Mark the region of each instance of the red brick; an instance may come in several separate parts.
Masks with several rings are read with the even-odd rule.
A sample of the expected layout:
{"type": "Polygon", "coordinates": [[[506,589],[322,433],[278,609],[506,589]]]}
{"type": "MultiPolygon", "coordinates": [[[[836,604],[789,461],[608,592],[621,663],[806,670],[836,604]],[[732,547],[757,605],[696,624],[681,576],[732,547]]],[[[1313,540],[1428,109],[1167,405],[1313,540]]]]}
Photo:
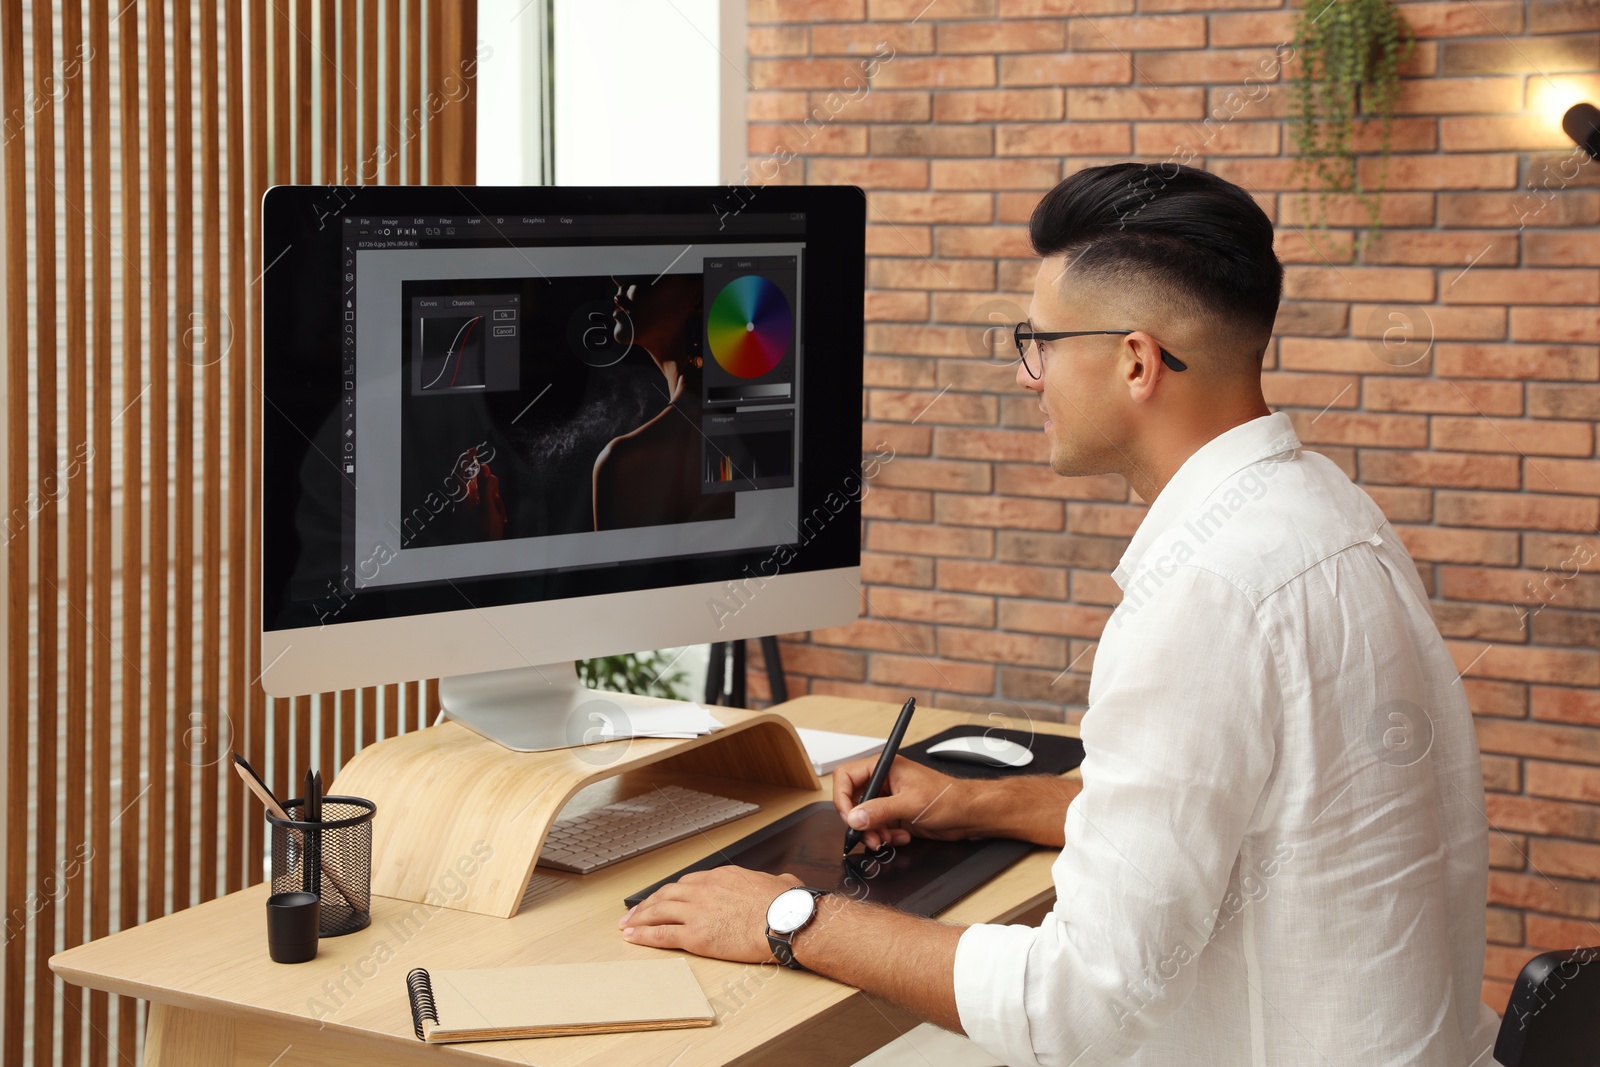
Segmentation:
{"type": "MultiPolygon", "coordinates": [[[[1527,687],[1521,684],[1474,679],[1463,679],[1463,685],[1472,711],[1476,714],[1488,714],[1502,717],[1521,718],[1526,716],[1527,687]]],[[[1497,758],[1485,761],[1486,775],[1490,765],[1495,767],[1501,791],[1521,792],[1519,764],[1511,759],[1497,758]]]]}
{"type": "Polygon", "coordinates": [[[1361,486],[1391,522],[1427,522],[1432,520],[1432,495],[1430,490],[1417,488],[1371,486],[1361,486]]]}
{"type": "Polygon", "coordinates": [[[1024,188],[1047,189],[1053,187],[1060,179],[1060,165],[1055,159],[1014,159],[1006,160],[934,161],[932,165],[932,184],[939,189],[1006,189],[1024,188]]]}
{"type": "MultiPolygon", "coordinates": [[[[1489,838],[1490,855],[1489,864],[1491,868],[1519,871],[1525,870],[1527,863],[1527,837],[1519,835],[1491,834],[1489,838]]],[[[1490,945],[1488,952],[1490,963],[1486,968],[1486,974],[1498,973],[1494,960],[1498,947],[1490,945]]],[[[1518,949],[1515,954],[1516,960],[1524,960],[1533,953],[1526,949],[1518,949]]],[[[1510,964],[1512,969],[1509,977],[1514,978],[1520,968],[1520,963],[1510,964]]]]}
{"type": "Polygon", "coordinates": [[[1593,307],[1518,307],[1510,309],[1511,337],[1518,341],[1574,342],[1593,344],[1600,343],[1600,310],[1593,307]]]}
{"type": "Polygon", "coordinates": [[[1208,83],[1239,84],[1250,78],[1248,84],[1254,85],[1276,81],[1282,63],[1271,49],[1233,49],[1209,48],[1203,50],[1156,52],[1141,52],[1137,62],[1137,74],[1141,83],[1170,85],[1190,85],[1208,83]]]}
{"type": "Polygon", "coordinates": [[[1526,263],[1539,266],[1600,266],[1600,241],[1596,241],[1592,233],[1528,233],[1523,235],[1523,249],[1526,263]]]}
{"type": "Polygon", "coordinates": [[[1465,2],[1407,3],[1402,10],[1412,33],[1419,38],[1494,36],[1519,34],[1523,24],[1523,6],[1520,2],[1463,0],[1465,2]]]}
{"type": "Polygon", "coordinates": [[[1210,16],[1210,45],[1217,47],[1234,47],[1248,45],[1272,45],[1294,41],[1296,12],[1290,11],[1262,11],[1258,12],[1215,14],[1210,16]]]}
{"type": "Polygon", "coordinates": [[[1029,52],[1058,52],[1066,47],[1066,23],[1060,20],[1005,20],[989,22],[947,22],[940,25],[938,35],[938,51],[943,54],[1029,52]]]}
{"type": "Polygon", "coordinates": [[[940,92],[933,100],[933,118],[936,123],[961,123],[995,121],[1053,120],[1063,118],[1065,109],[1064,90],[1056,88],[940,92]]]}
{"type": "MultiPolygon", "coordinates": [[[[1027,315],[1026,308],[1031,297],[1028,293],[965,292],[949,292],[932,294],[932,308],[934,321],[965,323],[1007,330],[1027,315]]],[[[973,255],[990,233],[998,235],[1003,231],[983,228],[959,228],[941,227],[939,240],[952,242],[949,247],[970,249],[973,255]]],[[[978,388],[987,392],[994,387],[996,379],[986,378],[978,388]]],[[[1025,227],[1005,229],[1006,234],[1026,234],[1025,227]]],[[[1008,244],[1015,237],[1006,237],[1008,244]]]]}
{"type": "MultiPolygon", "coordinates": [[[[1071,121],[1122,119],[1150,120],[1171,119],[1198,119],[1203,117],[1205,108],[1204,90],[1196,88],[1177,88],[1132,87],[1128,88],[1087,88],[1067,90],[1067,116],[1071,121]]],[[[1096,79],[1096,83],[1103,84],[1111,79],[1096,79]]]]}
{"type": "Polygon", "coordinates": [[[873,490],[862,495],[862,513],[865,518],[899,519],[913,521],[929,521],[932,517],[932,496],[926,492],[884,488],[873,490]]]}
{"type": "MultiPolygon", "coordinates": [[[[1507,944],[1521,946],[1524,941],[1522,918],[1520,913],[1498,908],[1487,908],[1486,925],[1488,938],[1491,943],[1507,944]]],[[[1499,1006],[1507,1003],[1507,998],[1503,995],[1498,1001],[1499,1006]]]]}
{"type": "Polygon", "coordinates": [[[1488,899],[1491,903],[1583,918],[1600,918],[1600,885],[1586,885],[1563,881],[1559,882],[1547,877],[1491,871],[1489,875],[1488,899]]]}
{"type": "Polygon", "coordinates": [[[1449,155],[1396,155],[1387,159],[1362,158],[1359,163],[1360,180],[1365,188],[1390,188],[1398,190],[1509,189],[1518,186],[1518,157],[1514,154],[1453,154],[1449,155]]]}
{"type": "Polygon", "coordinates": [[[1369,378],[1362,383],[1362,405],[1372,411],[1407,411],[1450,414],[1518,415],[1522,413],[1522,387],[1520,383],[1504,382],[1452,381],[1369,378]]]}
{"type": "Polygon", "coordinates": [[[1531,682],[1557,682],[1592,686],[1600,683],[1600,653],[1588,650],[1583,651],[1533,648],[1501,644],[1485,644],[1473,641],[1446,641],[1457,665],[1466,674],[1482,677],[1531,682]]]}
{"type": "Polygon", "coordinates": [[[1600,420],[1600,386],[1571,385],[1567,384],[1555,385],[1529,383],[1527,387],[1528,395],[1528,414],[1541,417],[1600,420]]]}
{"type": "Polygon", "coordinates": [[[934,579],[934,565],[932,559],[863,551],[861,558],[862,581],[870,585],[892,585],[916,587],[931,587],[934,579]]]}
{"type": "MultiPolygon", "coordinates": [[[[993,215],[993,197],[980,193],[873,193],[868,196],[868,221],[911,222],[938,222],[989,223],[993,215]]],[[[991,283],[970,288],[991,288],[991,283]]]]}
{"type": "Polygon", "coordinates": [[[784,152],[811,155],[859,155],[865,153],[867,146],[867,132],[864,128],[839,125],[805,128],[794,124],[774,125],[752,125],[748,127],[749,151],[752,155],[771,155],[781,159],[784,152]]]}
{"type": "Polygon", "coordinates": [[[1070,16],[1077,17],[1132,12],[1135,0],[999,0],[999,13],[1001,17],[1070,16]]]}
{"type": "MultiPolygon", "coordinates": [[[[1541,567],[1560,572],[1563,577],[1576,578],[1581,570],[1600,560],[1600,539],[1580,535],[1527,532],[1522,535],[1525,567],[1541,567]]],[[[1600,608],[1600,599],[1594,605],[1600,608]]]]}
{"type": "Polygon", "coordinates": [[[927,320],[929,311],[928,294],[911,291],[867,291],[865,295],[865,319],[869,322],[895,321],[904,322],[917,322],[927,320]]]}
{"type": "Polygon", "coordinates": [[[978,528],[953,528],[921,524],[873,522],[868,527],[865,544],[873,550],[953,558],[966,557],[985,559],[994,554],[994,531],[978,528]]]}
{"type": "Polygon", "coordinates": [[[1312,231],[1293,229],[1276,231],[1274,249],[1281,263],[1306,263],[1332,266],[1351,263],[1354,259],[1355,251],[1354,237],[1353,233],[1330,230],[1312,231]]]}
{"type": "Polygon", "coordinates": [[[1113,606],[1121,602],[1123,595],[1121,590],[1110,575],[1086,571],[1074,571],[1072,577],[1072,600],[1076,602],[1113,606]]]}
{"type": "Polygon", "coordinates": [[[1066,643],[1057,637],[961,629],[945,626],[938,630],[938,642],[940,654],[947,657],[984,661],[1009,665],[1023,665],[1061,668],[1067,665],[1066,643]]]}
{"type": "Polygon", "coordinates": [[[1279,361],[1283,369],[1326,372],[1340,372],[1381,375],[1421,375],[1428,372],[1430,356],[1412,361],[1408,353],[1404,359],[1388,354],[1378,340],[1319,339],[1283,337],[1279,345],[1279,361]]]}
{"type": "Polygon", "coordinates": [[[1600,732],[1583,727],[1497,719],[1493,720],[1478,720],[1476,724],[1480,750],[1518,756],[1593,764],[1600,764],[1600,732]]]}
{"type": "Polygon", "coordinates": [[[991,693],[995,684],[995,667],[968,663],[958,663],[921,657],[899,656],[879,653],[873,656],[869,666],[869,677],[873,682],[885,685],[915,687],[972,693],[991,693]]]}
{"type": "Polygon", "coordinates": [[[1568,35],[1512,40],[1499,35],[1503,39],[1448,42],[1441,47],[1439,62],[1441,72],[1453,74],[1506,73],[1521,74],[1545,74],[1571,71],[1584,72],[1600,69],[1600,37],[1568,35]]]}
{"type": "MultiPolygon", "coordinates": [[[[928,0],[868,0],[868,17],[873,20],[903,20],[916,19],[928,13],[929,7],[928,0]]],[[[932,18],[943,19],[963,19],[992,17],[997,14],[996,0],[940,0],[939,12],[932,18]]]]}
{"type": "Polygon", "coordinates": [[[896,359],[880,356],[869,355],[865,357],[864,378],[866,387],[905,387],[930,386],[934,384],[934,367],[930,362],[922,360],[896,359]]]}
{"type": "Polygon", "coordinates": [[[1600,269],[1540,269],[1523,267],[1515,269],[1493,269],[1485,268],[1470,270],[1453,285],[1445,288],[1441,294],[1446,303],[1500,304],[1572,304],[1592,307],[1600,302],[1600,269]]]}
{"type": "Polygon", "coordinates": [[[896,457],[927,456],[931,453],[932,430],[929,426],[875,423],[863,425],[863,448],[878,451],[890,448],[896,457]]]}
{"type": "Polygon", "coordinates": [[[975,260],[936,260],[925,258],[875,258],[867,264],[867,283],[870,287],[886,289],[969,289],[994,285],[994,271],[991,263],[975,260]]]}
{"type": "Polygon", "coordinates": [[[869,129],[869,151],[874,155],[903,156],[954,156],[983,157],[992,156],[994,149],[992,130],[984,126],[912,125],[876,125],[869,129]]]}
{"type": "Polygon", "coordinates": [[[1068,503],[1067,508],[1067,527],[1073,534],[1108,536],[1131,537],[1146,513],[1146,507],[1133,505],[1128,506],[1098,503],[1090,504],[1068,503]]]}
{"type": "Polygon", "coordinates": [[[863,618],[844,626],[812,632],[812,639],[815,643],[851,649],[863,649],[932,654],[935,647],[934,626],[867,618],[863,618]]]}
{"type": "Polygon", "coordinates": [[[1530,795],[1600,804],[1600,768],[1573,766],[1562,764],[1528,761],[1526,765],[1527,790],[1530,795]]]}
{"type": "Polygon", "coordinates": [[[870,256],[900,256],[915,255],[926,256],[932,253],[932,232],[930,227],[907,224],[902,225],[885,222],[878,225],[867,225],[866,230],[866,253],[870,256]]]}
{"type": "Polygon", "coordinates": [[[926,122],[931,115],[933,94],[926,91],[875,90],[865,95],[853,96],[838,92],[811,92],[808,97],[812,122],[829,121],[849,123],[878,122],[926,122]]]}
{"type": "Polygon", "coordinates": [[[1446,227],[1547,227],[1562,228],[1594,225],[1600,221],[1600,192],[1584,189],[1569,189],[1549,194],[1536,195],[1532,192],[1448,192],[1439,194],[1439,225],[1446,227]]]}
{"type": "Polygon", "coordinates": [[[1061,568],[941,559],[937,567],[937,581],[940,588],[960,591],[1024,597],[1041,597],[1049,599],[1063,599],[1066,595],[1066,571],[1061,568]]]}
{"type": "Polygon", "coordinates": [[[1187,152],[1208,156],[1223,155],[1260,156],[1277,154],[1280,147],[1281,124],[1260,122],[1235,122],[1223,124],[1159,123],[1141,122],[1134,126],[1134,150],[1137,155],[1181,158],[1187,152]]]}
{"type": "Polygon", "coordinates": [[[1590,425],[1573,422],[1438,416],[1432,419],[1432,448],[1439,449],[1478,452],[1507,452],[1551,456],[1590,456],[1593,452],[1593,435],[1590,425]]]}
{"type": "MultiPolygon", "coordinates": [[[[1514,456],[1487,456],[1426,451],[1418,452],[1364,448],[1361,453],[1359,470],[1361,482],[1380,485],[1416,485],[1420,486],[1515,490],[1521,487],[1520,461],[1514,456]]],[[[1506,562],[1515,563],[1514,557],[1506,562]]]]}
{"type": "Polygon", "coordinates": [[[1127,491],[1126,484],[1120,476],[1112,475],[1077,477],[1062,477],[1043,464],[1017,464],[1003,463],[995,466],[995,490],[1003,494],[1074,500],[1104,500],[1121,501],[1126,499],[1127,491]]]}
{"type": "Polygon", "coordinates": [[[940,493],[935,500],[936,521],[945,524],[1056,531],[1064,528],[1063,506],[1057,501],[1009,497],[940,493]]]}
{"type": "Polygon", "coordinates": [[[1372,264],[1421,264],[1445,266],[1468,270],[1486,266],[1515,264],[1518,259],[1516,235],[1492,231],[1472,231],[1452,232],[1388,230],[1374,235],[1363,248],[1363,261],[1372,264]]]}
{"type": "Polygon", "coordinates": [[[866,348],[871,351],[895,354],[928,355],[966,355],[972,352],[971,344],[976,343],[971,336],[974,328],[927,325],[900,325],[888,326],[873,324],[866,329],[866,348]]]}
{"type": "Polygon", "coordinates": [[[999,605],[999,627],[1005,631],[1020,631],[1098,639],[1110,617],[1110,611],[1104,608],[1043,601],[1015,600],[1002,600],[999,605]]]}
{"type": "Polygon", "coordinates": [[[1342,412],[1330,410],[1316,415],[1301,411],[1289,412],[1300,439],[1307,444],[1348,444],[1392,448],[1426,448],[1428,436],[1428,421],[1425,416],[1406,414],[1379,414],[1360,412],[1342,412]]]}
{"type": "Polygon", "coordinates": [[[1532,34],[1540,34],[1600,29],[1600,7],[1591,0],[1542,0],[1530,6],[1528,29],[1532,34]]]}
{"type": "Polygon", "coordinates": [[[1521,110],[1522,85],[1519,77],[1479,77],[1463,78],[1435,77],[1426,79],[1406,79],[1401,81],[1395,108],[1396,115],[1424,114],[1431,115],[1460,114],[1499,114],[1521,110]]]}
{"type": "Polygon", "coordinates": [[[1348,300],[1430,302],[1434,294],[1434,272],[1428,269],[1400,267],[1352,267],[1333,269],[1306,267],[1289,267],[1285,269],[1284,294],[1287,298],[1348,300]]]}
{"type": "Polygon", "coordinates": [[[935,433],[935,450],[938,455],[953,458],[967,458],[1000,461],[1004,460],[1043,463],[1048,457],[1048,444],[1043,431],[956,429],[936,428],[935,433]]]}
{"type": "Polygon", "coordinates": [[[1577,575],[1570,577],[1556,573],[1554,568],[1546,571],[1441,566],[1439,570],[1439,584],[1442,595],[1450,599],[1503,602],[1535,607],[1540,603],[1556,602],[1571,608],[1600,608],[1600,579],[1593,575],[1577,575]]]}
{"type": "Polygon", "coordinates": [[[1226,9],[1273,8],[1280,6],[1279,0],[1141,0],[1140,10],[1151,12],[1186,11],[1226,9]]]}
{"type": "Polygon", "coordinates": [[[792,22],[860,20],[865,16],[865,0],[749,0],[747,20],[751,23],[785,23],[792,22]]]}
{"type": "MultiPolygon", "coordinates": [[[[946,391],[937,393],[873,391],[869,396],[870,418],[892,421],[927,421],[934,424],[981,425],[994,425],[999,402],[995,397],[946,391]]],[[[982,487],[973,487],[965,477],[960,485],[928,486],[934,488],[987,489],[987,476],[982,487]]],[[[938,463],[947,470],[962,465],[952,461],[918,461],[927,464],[938,463]]],[[[878,481],[882,482],[896,462],[883,467],[878,481]]],[[[967,463],[967,467],[978,467],[987,472],[987,465],[967,463]]]]}
{"type": "Polygon", "coordinates": [[[1447,152],[1453,153],[1564,148],[1571,143],[1557,127],[1542,116],[1522,115],[1448,117],[1440,119],[1440,146],[1447,152]]]}
{"type": "MultiPolygon", "coordinates": [[[[1563,722],[1587,726],[1600,726],[1600,692],[1541,686],[1533,686],[1530,695],[1531,714],[1534,718],[1549,721],[1563,722]]],[[[1597,788],[1595,799],[1600,800],[1600,788],[1597,788]]]]}
{"type": "Polygon", "coordinates": [[[1206,43],[1206,25],[1204,16],[1186,15],[1090,18],[1073,20],[1069,26],[1069,47],[1076,52],[1086,51],[1203,48],[1206,43]]]}
{"type": "Polygon", "coordinates": [[[1132,137],[1128,123],[1065,122],[1056,124],[1024,124],[999,126],[996,132],[996,153],[1001,155],[1039,156],[1128,154],[1132,149],[1132,137]]]}
{"type": "Polygon", "coordinates": [[[874,88],[967,88],[992,86],[996,84],[995,59],[991,56],[944,56],[924,58],[896,58],[880,65],[873,81],[874,88]]]}
{"type": "Polygon", "coordinates": [[[750,57],[805,56],[811,51],[808,40],[807,28],[800,25],[781,25],[777,26],[751,26],[747,32],[747,50],[750,57]]]}
{"type": "MultiPolygon", "coordinates": [[[[1541,459],[1537,461],[1529,460],[1527,483],[1529,488],[1552,492],[1600,495],[1600,461],[1582,460],[1541,459]]],[[[1590,423],[1562,423],[1587,435],[1591,429],[1590,423]]]]}
{"type": "MultiPolygon", "coordinates": [[[[1132,80],[1131,58],[1120,53],[1086,52],[1081,53],[1037,54],[1000,57],[999,76],[1000,84],[1008,86],[1060,86],[1126,84],[1132,80]]],[[[1069,91],[1067,108],[1069,117],[1127,117],[1084,115],[1072,106],[1072,91],[1069,91]]]]}
{"type": "Polygon", "coordinates": [[[1438,522],[1444,525],[1553,530],[1593,530],[1600,521],[1600,500],[1528,493],[1516,494],[1476,493],[1440,491],[1437,498],[1438,522]]]}
{"type": "Polygon", "coordinates": [[[1534,915],[1528,915],[1526,940],[1528,945],[1546,949],[1567,949],[1593,947],[1598,941],[1596,923],[1534,915]]]}
{"type": "Polygon", "coordinates": [[[813,676],[818,675],[854,681],[865,679],[866,657],[865,653],[822,647],[807,643],[785,641],[780,643],[780,651],[785,673],[813,676]]]}
{"type": "Polygon", "coordinates": [[[1530,378],[1561,381],[1595,381],[1600,378],[1600,349],[1593,346],[1491,345],[1442,343],[1436,346],[1435,357],[1439,375],[1446,377],[1468,377],[1518,379],[1530,378]]]}
{"type": "Polygon", "coordinates": [[[851,25],[821,25],[811,28],[811,54],[818,56],[840,55],[867,56],[887,54],[887,50],[880,49],[880,44],[887,44],[895,57],[894,62],[902,55],[931,53],[934,49],[934,27],[928,23],[899,25],[874,23],[851,25]]]}
{"type": "MultiPolygon", "coordinates": [[[[1506,316],[1503,308],[1493,307],[1380,304],[1356,304],[1351,307],[1351,333],[1360,337],[1377,339],[1390,343],[1436,340],[1503,340],[1506,333],[1506,316]]],[[[1403,362],[1411,356],[1403,351],[1396,351],[1392,362],[1403,362]]]]}
{"type": "MultiPolygon", "coordinates": [[[[1600,839],[1600,808],[1525,797],[1494,794],[1484,798],[1491,828],[1593,840],[1600,839]]],[[[1531,790],[1533,766],[1529,766],[1531,790]]]]}
{"type": "Polygon", "coordinates": [[[752,121],[782,121],[805,118],[808,113],[807,94],[803,91],[768,91],[754,90],[747,94],[746,117],[752,121]]]}
{"type": "Polygon", "coordinates": [[[784,58],[780,59],[753,59],[749,65],[750,86],[754,89],[811,89],[844,90],[864,84],[862,60],[841,58],[784,58]]]}
{"type": "MultiPolygon", "coordinates": [[[[1388,191],[1379,200],[1379,221],[1384,227],[1431,226],[1434,221],[1434,196],[1430,193],[1388,191]]],[[[1330,226],[1368,226],[1371,217],[1368,206],[1352,195],[1338,194],[1326,197],[1322,204],[1330,226]]],[[[1319,209],[1316,202],[1297,195],[1286,195],[1281,198],[1280,221],[1287,225],[1311,226],[1317,221],[1314,212],[1319,209]]]]}
{"type": "Polygon", "coordinates": [[[1326,407],[1351,408],[1359,405],[1361,380],[1355,376],[1274,371],[1262,375],[1263,394],[1269,406],[1276,408],[1287,406],[1314,408],[1319,411],[1326,407]]]}
{"type": "Polygon", "coordinates": [[[874,616],[905,619],[920,622],[986,627],[993,627],[995,618],[995,603],[992,597],[964,594],[888,588],[874,588],[869,591],[874,616]]]}
{"type": "Polygon", "coordinates": [[[816,183],[857,185],[865,188],[924,189],[928,187],[928,163],[920,160],[870,158],[866,159],[816,159],[808,162],[810,180],[816,183]]]}

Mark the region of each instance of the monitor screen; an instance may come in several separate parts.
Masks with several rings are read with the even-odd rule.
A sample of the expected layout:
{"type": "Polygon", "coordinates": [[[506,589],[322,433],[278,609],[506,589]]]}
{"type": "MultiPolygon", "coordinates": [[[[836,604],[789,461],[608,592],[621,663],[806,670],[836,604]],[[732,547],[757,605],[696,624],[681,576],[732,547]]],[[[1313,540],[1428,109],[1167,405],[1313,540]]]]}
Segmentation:
{"type": "Polygon", "coordinates": [[[264,200],[263,533],[263,630],[288,630],[853,566],[859,563],[863,199],[855,189],[590,189],[278,187],[264,200]]]}

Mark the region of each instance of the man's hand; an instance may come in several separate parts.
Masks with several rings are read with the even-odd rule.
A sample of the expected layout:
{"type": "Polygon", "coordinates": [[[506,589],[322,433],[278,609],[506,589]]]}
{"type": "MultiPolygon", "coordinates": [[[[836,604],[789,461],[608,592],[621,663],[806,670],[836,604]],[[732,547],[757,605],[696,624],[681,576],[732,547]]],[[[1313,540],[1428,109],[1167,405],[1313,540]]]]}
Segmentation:
{"type": "Polygon", "coordinates": [[[773,875],[729,865],[707,871],[692,872],[663,887],[631,909],[618,921],[625,941],[650,947],[683,949],[697,955],[747,963],[762,963],[773,959],[766,937],[766,915],[769,905],[782,891],[803,884],[795,875],[773,875]]]}
{"type": "Polygon", "coordinates": [[[863,831],[863,840],[869,850],[876,850],[885,843],[896,847],[908,844],[913,836],[942,840],[962,839],[991,835],[991,829],[984,825],[977,801],[983,782],[944,775],[912,760],[897,756],[891,765],[882,796],[860,805],[855,800],[864,792],[877,762],[875,757],[840,765],[833,773],[834,804],[848,827],[863,831]]]}

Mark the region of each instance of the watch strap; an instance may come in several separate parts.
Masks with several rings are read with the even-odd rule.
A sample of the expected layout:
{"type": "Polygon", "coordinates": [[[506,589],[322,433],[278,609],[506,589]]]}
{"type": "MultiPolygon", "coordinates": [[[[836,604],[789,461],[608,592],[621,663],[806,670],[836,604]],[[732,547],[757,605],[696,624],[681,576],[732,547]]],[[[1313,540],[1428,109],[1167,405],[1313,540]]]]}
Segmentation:
{"type": "MultiPolygon", "coordinates": [[[[804,966],[795,958],[791,939],[812,922],[816,916],[815,906],[811,917],[797,929],[786,934],[777,934],[769,926],[766,931],[769,948],[777,961],[784,966],[796,970],[805,970],[804,966]]],[[[831,891],[805,886],[792,887],[802,889],[811,894],[814,902],[831,891]]]]}

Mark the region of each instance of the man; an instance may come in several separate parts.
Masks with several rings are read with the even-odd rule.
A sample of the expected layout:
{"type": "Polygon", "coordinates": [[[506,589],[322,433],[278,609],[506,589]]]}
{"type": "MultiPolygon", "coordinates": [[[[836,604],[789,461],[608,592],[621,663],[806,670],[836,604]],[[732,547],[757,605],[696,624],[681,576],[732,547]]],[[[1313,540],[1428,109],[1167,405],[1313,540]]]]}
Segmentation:
{"type": "MultiPolygon", "coordinates": [[[[1151,506],[1113,575],[1125,594],[1099,642],[1084,719],[1082,785],[1035,776],[980,782],[951,779],[903,759],[895,762],[886,797],[856,805],[870,761],[835,773],[835,804],[868,843],[916,847],[913,837],[1011,836],[1063,849],[1053,868],[1057,902],[1039,927],[987,925],[960,928],[829,895],[788,942],[799,965],[891,1000],[970,1039],[1005,1063],[1449,1067],[1488,1061],[1496,1019],[1481,1002],[1487,850],[1479,759],[1464,691],[1434,623],[1413,563],[1378,508],[1325,457],[1302,450],[1287,414],[1269,412],[1259,381],[1282,287],[1270,220],[1242,190],[1196,169],[1125,164],[1086,170],[1058,184],[1034,210],[1029,235],[1041,258],[1016,380],[1038,396],[1053,469],[1064,477],[1119,472],[1151,506]]],[[[628,941],[744,961],[770,960],[766,909],[794,880],[728,867],[687,877],[643,902],[621,921],[628,941]]]]}

